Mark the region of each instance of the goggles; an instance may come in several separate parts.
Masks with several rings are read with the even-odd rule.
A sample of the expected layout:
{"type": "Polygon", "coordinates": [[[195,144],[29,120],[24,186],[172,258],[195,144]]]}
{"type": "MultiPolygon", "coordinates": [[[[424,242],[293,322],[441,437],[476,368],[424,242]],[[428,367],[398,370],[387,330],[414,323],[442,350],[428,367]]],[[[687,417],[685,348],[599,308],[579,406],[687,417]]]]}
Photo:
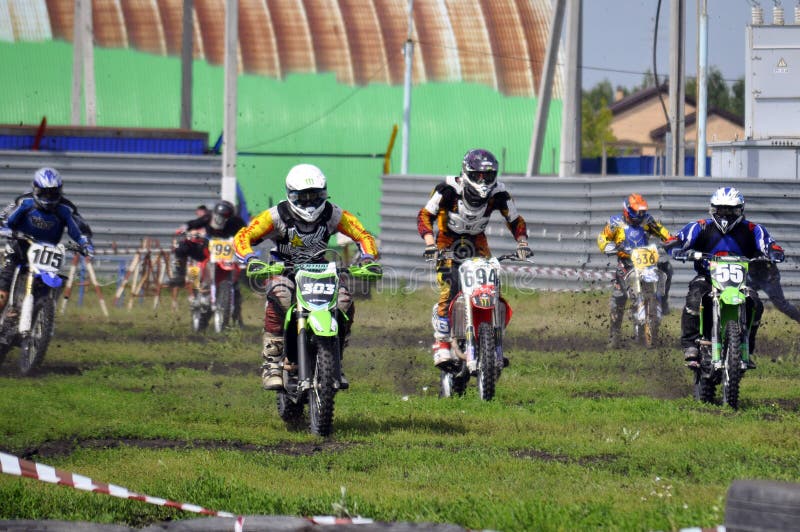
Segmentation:
{"type": "Polygon", "coordinates": [[[741,206],[712,206],[711,210],[713,214],[726,219],[734,219],[738,217],[742,214],[743,210],[741,206]]]}
{"type": "Polygon", "coordinates": [[[326,189],[306,189],[298,191],[295,190],[289,191],[287,195],[289,200],[295,205],[299,207],[318,207],[324,203],[327,199],[328,195],[326,189]]]}
{"type": "Polygon", "coordinates": [[[497,175],[497,171],[493,170],[488,171],[471,171],[467,172],[468,179],[474,183],[482,185],[491,185],[496,182],[497,175]]]}
{"type": "Polygon", "coordinates": [[[36,191],[36,195],[38,199],[49,201],[56,201],[61,197],[61,193],[60,189],[56,188],[38,188],[36,191]]]}

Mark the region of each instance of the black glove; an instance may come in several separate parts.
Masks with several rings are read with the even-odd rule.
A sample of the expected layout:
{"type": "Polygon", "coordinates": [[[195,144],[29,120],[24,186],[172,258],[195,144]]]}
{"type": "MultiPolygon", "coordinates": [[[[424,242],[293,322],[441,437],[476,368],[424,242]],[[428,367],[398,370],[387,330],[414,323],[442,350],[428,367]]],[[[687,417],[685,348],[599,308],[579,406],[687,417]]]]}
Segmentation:
{"type": "Polygon", "coordinates": [[[438,252],[438,248],[435,244],[431,244],[426,246],[422,256],[428,261],[432,261],[435,260],[438,252]]]}
{"type": "Polygon", "coordinates": [[[525,260],[529,257],[533,255],[533,253],[527,242],[523,240],[517,243],[516,253],[518,260],[525,260]]]}
{"type": "Polygon", "coordinates": [[[768,254],[770,260],[776,263],[784,262],[785,258],[785,255],[783,251],[779,249],[773,249],[769,249],[768,254]]]}

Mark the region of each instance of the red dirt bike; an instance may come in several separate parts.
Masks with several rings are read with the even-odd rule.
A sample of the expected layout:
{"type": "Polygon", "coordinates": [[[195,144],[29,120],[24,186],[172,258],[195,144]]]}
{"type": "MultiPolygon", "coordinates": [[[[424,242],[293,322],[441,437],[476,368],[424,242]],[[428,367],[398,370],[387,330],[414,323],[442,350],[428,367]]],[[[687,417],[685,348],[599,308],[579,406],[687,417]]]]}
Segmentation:
{"type": "Polygon", "coordinates": [[[212,318],[215,332],[220,333],[234,323],[241,323],[241,296],[238,285],[241,270],[234,258],[233,247],[233,237],[224,238],[203,236],[208,246],[208,257],[190,270],[190,278],[192,282],[192,295],[190,302],[192,317],[191,323],[193,332],[200,332],[207,328],[212,318]]]}
{"type": "MultiPolygon", "coordinates": [[[[501,295],[500,262],[510,260],[521,262],[533,262],[528,260],[522,261],[514,254],[488,258],[478,257],[466,259],[453,259],[454,265],[459,262],[457,280],[461,289],[451,303],[449,310],[453,354],[458,358],[448,367],[440,371],[440,397],[463,396],[470,377],[476,376],[479,397],[487,402],[494,397],[496,385],[504,367],[508,366],[508,360],[503,354],[503,335],[512,315],[512,308],[501,295]]],[[[439,258],[452,259],[451,252],[444,252],[439,258]]],[[[437,305],[433,306],[435,320],[437,305]]]]}

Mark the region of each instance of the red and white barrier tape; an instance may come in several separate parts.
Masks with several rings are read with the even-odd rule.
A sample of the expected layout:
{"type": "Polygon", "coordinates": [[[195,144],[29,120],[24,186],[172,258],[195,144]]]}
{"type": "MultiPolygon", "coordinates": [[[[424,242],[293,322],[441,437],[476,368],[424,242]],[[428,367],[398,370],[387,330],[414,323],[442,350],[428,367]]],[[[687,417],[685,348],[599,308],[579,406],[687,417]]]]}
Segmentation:
{"type": "Polygon", "coordinates": [[[582,279],[587,280],[610,280],[614,278],[614,273],[600,270],[577,269],[573,268],[557,267],[519,266],[508,267],[509,273],[527,273],[534,276],[551,277],[565,277],[582,279]]]}
{"type": "Polygon", "coordinates": [[[123,487],[110,484],[95,482],[90,478],[56,469],[49,466],[21,459],[15,456],[0,452],[0,472],[7,474],[30,478],[45,482],[67,486],[84,491],[96,492],[120,498],[142,501],[154,505],[173,507],[182,510],[211,516],[235,518],[234,528],[235,532],[242,532],[244,518],[228,512],[210,510],[193,504],[181,503],[132,492],[123,487]]]}
{"type": "MultiPolygon", "coordinates": [[[[30,478],[49,483],[67,486],[84,491],[89,491],[126,499],[136,500],[156,505],[172,507],[182,510],[217,517],[235,518],[234,532],[243,532],[244,518],[229,512],[209,510],[193,504],[173,502],[169,500],[136,493],[115,485],[96,482],[90,478],[80,475],[59,470],[49,466],[19,458],[15,456],[0,452],[0,473],[30,478]]],[[[342,518],[331,516],[314,516],[307,519],[314,524],[325,525],[352,524],[366,524],[373,523],[372,519],[358,517],[350,518],[342,518]]]]}

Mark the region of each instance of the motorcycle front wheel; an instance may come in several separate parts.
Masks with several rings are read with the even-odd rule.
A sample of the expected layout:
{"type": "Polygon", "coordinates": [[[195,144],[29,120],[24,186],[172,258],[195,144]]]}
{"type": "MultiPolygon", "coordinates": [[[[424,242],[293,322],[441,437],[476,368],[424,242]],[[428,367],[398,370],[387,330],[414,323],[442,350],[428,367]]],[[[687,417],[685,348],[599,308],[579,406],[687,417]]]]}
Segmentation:
{"type": "Polygon", "coordinates": [[[24,339],[21,345],[19,364],[19,370],[22,375],[27,375],[42,363],[54,331],[55,301],[48,296],[35,302],[33,312],[30,332],[28,337],[24,339]]]}
{"type": "Polygon", "coordinates": [[[340,356],[338,337],[315,337],[310,347],[316,350],[315,365],[311,388],[307,391],[309,408],[309,427],[311,432],[319,436],[327,436],[331,434],[334,414],[334,399],[336,391],[335,385],[336,381],[335,368],[340,356]]]}
{"type": "Polygon", "coordinates": [[[735,321],[731,321],[726,324],[722,355],[724,362],[724,366],[722,369],[722,403],[729,406],[734,410],[738,408],[739,390],[740,381],[742,376],[741,361],[741,338],[742,330],[740,324],[735,321]]]}
{"type": "Polygon", "coordinates": [[[221,333],[224,329],[228,327],[231,322],[233,310],[234,299],[233,288],[233,284],[230,280],[226,279],[219,284],[217,291],[216,304],[214,314],[214,328],[216,333],[221,333]]]}
{"type": "Polygon", "coordinates": [[[658,340],[658,333],[660,322],[660,303],[655,294],[650,294],[645,300],[645,321],[643,325],[643,343],[646,348],[653,348],[656,344],[658,340]]]}
{"type": "Polygon", "coordinates": [[[478,366],[477,383],[479,395],[482,400],[488,401],[493,399],[495,392],[496,381],[498,376],[495,332],[491,323],[484,322],[479,324],[478,333],[478,366]]]}

